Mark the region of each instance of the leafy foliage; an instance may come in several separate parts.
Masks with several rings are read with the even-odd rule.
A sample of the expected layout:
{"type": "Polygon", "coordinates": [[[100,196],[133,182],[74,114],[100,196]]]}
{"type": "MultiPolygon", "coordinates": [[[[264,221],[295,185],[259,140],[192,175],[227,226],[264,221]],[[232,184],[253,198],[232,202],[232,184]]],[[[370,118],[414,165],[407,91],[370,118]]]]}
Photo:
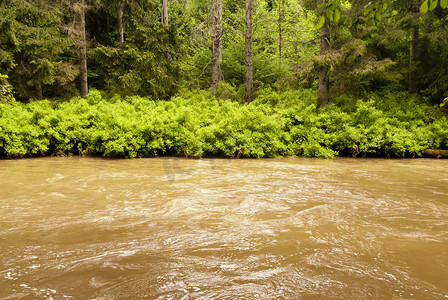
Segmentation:
{"type": "Polygon", "coordinates": [[[426,13],[429,11],[433,11],[437,6],[439,2],[440,3],[440,7],[444,9],[448,8],[448,0],[424,0],[421,5],[420,8],[421,13],[425,14],[426,13]]]}
{"type": "MultiPolygon", "coordinates": [[[[297,71],[303,63],[312,58],[318,51],[318,46],[315,42],[317,35],[317,31],[313,25],[315,18],[314,14],[307,11],[296,1],[287,0],[277,1],[262,0],[254,3],[253,12],[253,47],[254,79],[256,87],[271,85],[297,71]]],[[[225,82],[238,89],[244,84],[245,60],[244,54],[245,44],[244,34],[245,28],[243,3],[233,0],[226,0],[223,5],[223,44],[222,75],[225,82]]],[[[191,28],[193,33],[189,53],[189,58],[185,63],[187,71],[188,86],[203,89],[209,88],[211,79],[210,46],[209,16],[194,14],[191,21],[195,26],[191,28]]],[[[203,7],[207,7],[205,3],[203,7]]]]}
{"type": "Polygon", "coordinates": [[[0,6],[0,33],[1,31],[0,45],[2,49],[0,53],[0,71],[9,75],[10,81],[15,88],[18,96],[22,98],[41,98],[40,86],[52,86],[50,93],[54,95],[56,91],[68,83],[73,81],[78,72],[72,63],[69,53],[74,43],[62,30],[63,17],[56,8],[47,5],[25,1],[1,1],[0,6]],[[35,87],[39,86],[38,92],[35,87]]]}
{"type": "Polygon", "coordinates": [[[155,101],[137,96],[104,98],[100,91],[92,90],[86,99],[77,98],[52,107],[48,101],[40,101],[27,104],[16,102],[0,104],[0,156],[8,158],[47,155],[99,155],[107,157],[146,157],[169,154],[191,157],[215,156],[232,157],[272,157],[288,155],[331,158],[337,155],[402,157],[420,155],[425,148],[448,148],[448,123],[446,118],[416,97],[411,97],[407,94],[371,95],[367,102],[351,98],[339,99],[346,104],[339,106],[332,104],[321,109],[316,108],[313,90],[288,91],[280,94],[268,88],[260,91],[257,100],[246,106],[232,101],[213,98],[208,92],[198,91],[187,93],[185,97],[175,97],[168,101],[155,101]]]}
{"type": "Polygon", "coordinates": [[[157,8],[158,3],[154,1],[144,1],[145,6],[130,2],[126,7],[128,12],[124,21],[126,28],[126,42],[122,44],[111,43],[107,40],[105,45],[100,45],[91,51],[94,62],[98,66],[93,69],[99,74],[105,74],[101,77],[105,80],[102,86],[113,93],[119,93],[123,95],[133,95],[150,96],[154,98],[167,99],[176,93],[180,80],[180,71],[179,60],[183,51],[182,41],[177,31],[177,23],[166,28],[158,19],[157,8]]]}
{"type": "Polygon", "coordinates": [[[6,75],[2,75],[0,72],[0,103],[3,102],[10,102],[14,100],[13,93],[13,89],[12,87],[7,80],[8,80],[8,76],[6,75]]]}

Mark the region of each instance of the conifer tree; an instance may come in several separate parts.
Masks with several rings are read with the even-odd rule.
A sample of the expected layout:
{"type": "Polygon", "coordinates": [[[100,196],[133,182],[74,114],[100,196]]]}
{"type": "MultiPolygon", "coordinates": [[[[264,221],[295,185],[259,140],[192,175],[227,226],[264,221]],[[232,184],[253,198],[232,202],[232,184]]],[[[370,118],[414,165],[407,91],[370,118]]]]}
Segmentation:
{"type": "Polygon", "coordinates": [[[102,71],[106,73],[105,83],[109,90],[122,94],[136,94],[158,98],[168,98],[176,92],[180,75],[178,58],[181,52],[175,24],[166,24],[165,16],[167,12],[160,2],[148,0],[140,1],[126,1],[123,24],[127,28],[126,35],[126,42],[118,45],[100,45],[92,51],[94,61],[102,71]]]}
{"type": "Polygon", "coordinates": [[[0,26],[5,35],[0,39],[2,62],[1,72],[9,73],[11,82],[15,88],[19,97],[40,99],[44,98],[44,86],[65,85],[72,82],[77,72],[70,60],[61,57],[69,55],[69,51],[73,48],[73,40],[66,35],[63,30],[62,16],[59,10],[46,1],[38,1],[30,2],[21,0],[1,4],[0,12],[3,17],[0,22],[0,26]]]}

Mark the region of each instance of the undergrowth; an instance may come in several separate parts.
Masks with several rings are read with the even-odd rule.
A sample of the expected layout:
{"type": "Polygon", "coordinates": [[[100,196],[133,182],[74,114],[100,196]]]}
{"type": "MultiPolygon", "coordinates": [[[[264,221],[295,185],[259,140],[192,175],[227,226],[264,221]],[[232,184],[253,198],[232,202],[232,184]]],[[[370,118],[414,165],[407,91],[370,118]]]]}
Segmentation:
{"type": "Polygon", "coordinates": [[[259,91],[257,100],[246,106],[233,101],[214,98],[206,91],[189,92],[183,97],[175,97],[168,101],[154,101],[138,96],[105,98],[99,91],[91,91],[86,99],[76,98],[68,102],[52,104],[48,101],[36,101],[25,104],[17,102],[0,103],[0,157],[7,158],[58,155],[83,155],[125,158],[150,157],[161,155],[177,155],[189,157],[251,157],[255,158],[285,156],[297,156],[331,158],[335,156],[355,156],[406,157],[420,156],[426,148],[448,149],[448,123],[446,117],[420,99],[404,93],[383,96],[371,95],[367,100],[358,100],[345,96],[334,99],[333,103],[321,109],[315,106],[315,91],[308,90],[290,91],[279,93],[269,89],[259,91]]]}

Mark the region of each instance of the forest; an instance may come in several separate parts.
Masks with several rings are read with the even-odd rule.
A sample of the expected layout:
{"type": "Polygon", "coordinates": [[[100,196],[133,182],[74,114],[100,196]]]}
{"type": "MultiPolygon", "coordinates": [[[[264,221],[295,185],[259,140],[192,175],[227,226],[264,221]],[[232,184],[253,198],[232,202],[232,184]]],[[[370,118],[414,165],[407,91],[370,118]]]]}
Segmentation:
{"type": "Polygon", "coordinates": [[[82,155],[129,158],[174,155],[193,157],[263,157],[296,156],[332,158],[336,156],[371,157],[420,157],[426,149],[448,149],[448,0],[209,0],[0,0],[0,158],[58,155],[82,155]]]}

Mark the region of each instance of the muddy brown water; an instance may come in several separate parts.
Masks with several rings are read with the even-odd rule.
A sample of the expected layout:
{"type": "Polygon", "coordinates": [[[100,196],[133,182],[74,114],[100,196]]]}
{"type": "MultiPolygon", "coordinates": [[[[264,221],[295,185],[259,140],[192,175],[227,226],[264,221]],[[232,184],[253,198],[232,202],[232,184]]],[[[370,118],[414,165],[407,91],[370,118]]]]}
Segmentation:
{"type": "Polygon", "coordinates": [[[0,161],[0,299],[437,299],[448,299],[448,160],[416,160],[346,159],[324,160],[294,158],[254,160],[154,158],[129,160],[110,160],[91,158],[41,158],[0,161]]]}

